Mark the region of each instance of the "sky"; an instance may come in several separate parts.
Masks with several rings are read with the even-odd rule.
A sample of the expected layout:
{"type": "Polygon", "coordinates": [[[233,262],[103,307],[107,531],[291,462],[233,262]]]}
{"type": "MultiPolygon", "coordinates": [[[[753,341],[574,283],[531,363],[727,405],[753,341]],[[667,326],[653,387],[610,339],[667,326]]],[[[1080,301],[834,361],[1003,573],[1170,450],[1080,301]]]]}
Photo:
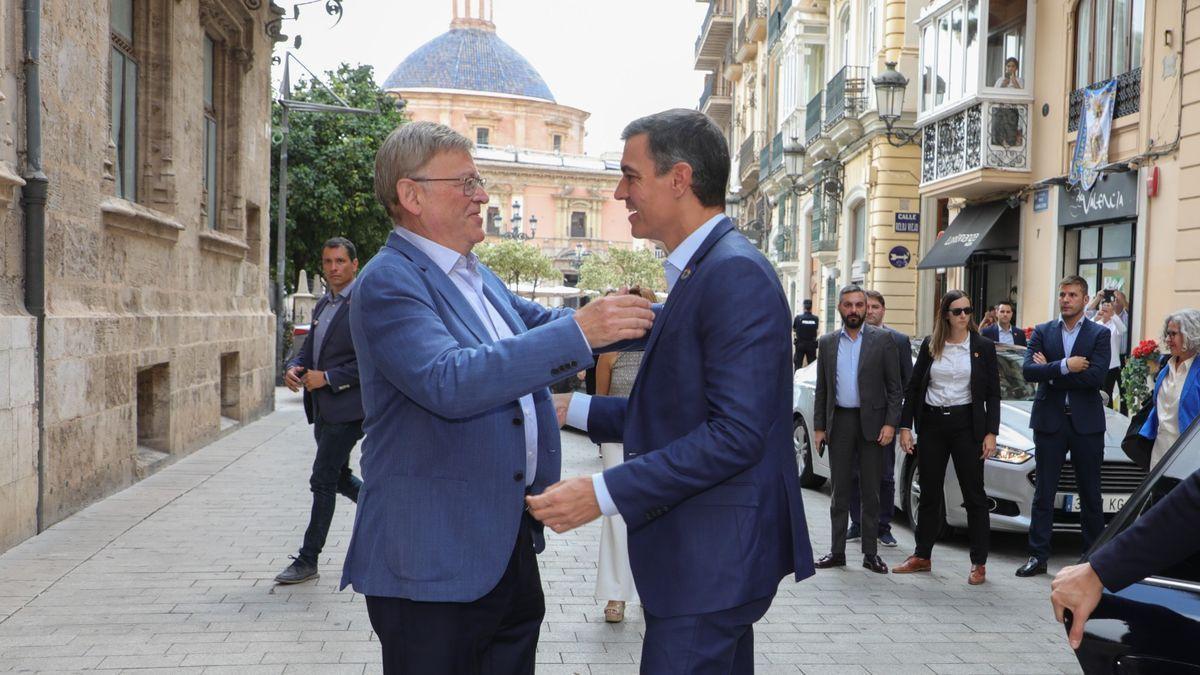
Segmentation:
{"type": "MultiPolygon", "coordinates": [[[[620,131],[627,123],[640,116],[673,107],[696,108],[703,88],[703,73],[694,70],[694,45],[708,4],[694,0],[494,0],[497,34],[535,66],[560,103],[590,112],[585,149],[590,154],[621,151],[620,131]]],[[[452,15],[452,0],[343,0],[343,18],[337,26],[324,10],[324,1],[300,7],[300,19],[284,21],[283,32],[289,36],[302,35],[302,46],[292,52],[319,76],[343,62],[372,65],[380,85],[410,52],[448,30],[452,15]]],[[[295,0],[275,0],[291,14],[295,0]]],[[[281,72],[276,66],[276,87],[281,72]]],[[[286,46],[280,42],[277,54],[286,46]]]]}

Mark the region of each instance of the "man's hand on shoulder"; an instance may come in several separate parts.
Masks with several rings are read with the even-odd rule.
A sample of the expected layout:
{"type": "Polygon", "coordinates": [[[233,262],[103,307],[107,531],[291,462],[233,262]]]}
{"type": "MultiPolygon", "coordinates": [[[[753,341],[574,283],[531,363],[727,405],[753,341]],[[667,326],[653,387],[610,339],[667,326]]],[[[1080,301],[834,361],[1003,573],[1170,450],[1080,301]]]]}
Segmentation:
{"type": "Polygon", "coordinates": [[[594,520],[602,515],[591,477],[575,477],[550,485],[543,494],[527,496],[526,501],[529,512],[535,518],[558,533],[566,532],[581,526],[594,520]]]}
{"type": "Polygon", "coordinates": [[[616,342],[644,337],[653,325],[654,317],[650,301],[635,295],[612,295],[594,300],[574,314],[574,318],[582,330],[589,345],[594,349],[603,347],[616,342]]]}

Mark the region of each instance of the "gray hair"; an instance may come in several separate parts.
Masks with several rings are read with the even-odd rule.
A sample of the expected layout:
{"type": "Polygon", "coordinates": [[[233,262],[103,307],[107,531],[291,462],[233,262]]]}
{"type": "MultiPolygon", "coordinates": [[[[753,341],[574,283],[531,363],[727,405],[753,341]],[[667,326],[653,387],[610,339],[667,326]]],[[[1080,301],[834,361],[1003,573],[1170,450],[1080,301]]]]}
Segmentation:
{"type": "Polygon", "coordinates": [[[844,296],[853,293],[862,293],[866,297],[866,291],[860,286],[856,284],[849,284],[844,286],[840,289],[838,298],[839,304],[844,296]]]}
{"type": "Polygon", "coordinates": [[[688,109],[672,109],[637,119],[626,126],[621,135],[623,141],[642,134],[647,134],[650,157],[654,160],[656,175],[660,176],[666,173],[677,163],[687,163],[692,169],[691,190],[704,207],[724,207],[726,189],[731,168],[729,148],[723,133],[711,118],[700,112],[688,109]]]}
{"type": "Polygon", "coordinates": [[[1168,315],[1164,321],[1163,326],[1162,344],[1166,344],[1166,333],[1171,322],[1178,323],[1179,331],[1183,339],[1183,346],[1185,351],[1191,351],[1200,350],[1200,310],[1192,309],[1183,309],[1168,315]]]}
{"type": "Polygon", "coordinates": [[[395,220],[396,215],[393,209],[399,204],[396,192],[396,183],[401,179],[410,177],[429,162],[435,155],[445,152],[471,152],[474,146],[470,140],[447,126],[431,122],[422,121],[404,124],[390,133],[378,150],[375,163],[374,186],[377,197],[389,215],[395,220]]]}

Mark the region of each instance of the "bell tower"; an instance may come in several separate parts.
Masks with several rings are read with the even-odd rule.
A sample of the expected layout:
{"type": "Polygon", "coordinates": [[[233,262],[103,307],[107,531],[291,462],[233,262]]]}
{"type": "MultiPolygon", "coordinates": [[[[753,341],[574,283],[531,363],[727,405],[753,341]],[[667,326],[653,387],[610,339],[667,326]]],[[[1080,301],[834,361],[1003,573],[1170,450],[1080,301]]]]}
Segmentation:
{"type": "Polygon", "coordinates": [[[450,29],[469,29],[495,31],[494,18],[494,0],[451,0],[452,4],[453,17],[450,29]]]}

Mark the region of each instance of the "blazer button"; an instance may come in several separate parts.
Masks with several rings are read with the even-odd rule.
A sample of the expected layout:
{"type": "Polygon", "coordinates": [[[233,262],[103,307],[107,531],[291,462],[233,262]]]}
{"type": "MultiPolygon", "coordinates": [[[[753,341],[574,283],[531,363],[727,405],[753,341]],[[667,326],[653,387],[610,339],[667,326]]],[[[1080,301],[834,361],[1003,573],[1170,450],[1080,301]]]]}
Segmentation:
{"type": "Polygon", "coordinates": [[[519,418],[513,418],[512,423],[515,426],[522,426],[523,422],[522,418],[517,417],[519,418]]]}
{"type": "Polygon", "coordinates": [[[519,472],[514,473],[513,477],[514,481],[518,481],[519,482],[524,481],[525,476],[523,472],[517,471],[519,472]]]}

